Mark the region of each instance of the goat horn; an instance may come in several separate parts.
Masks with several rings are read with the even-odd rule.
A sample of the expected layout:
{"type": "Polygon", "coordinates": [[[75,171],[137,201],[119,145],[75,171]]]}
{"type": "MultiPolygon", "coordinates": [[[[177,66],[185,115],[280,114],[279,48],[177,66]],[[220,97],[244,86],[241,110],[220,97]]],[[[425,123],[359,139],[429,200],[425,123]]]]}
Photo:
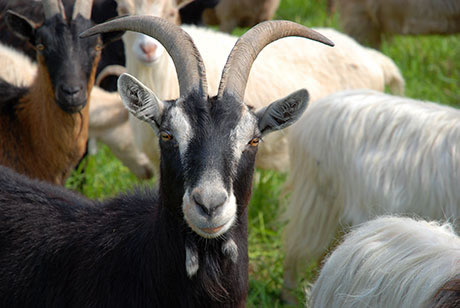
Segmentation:
{"type": "Polygon", "coordinates": [[[127,71],[125,67],[120,65],[109,65],[103,68],[97,76],[95,83],[98,86],[100,86],[100,82],[109,76],[114,75],[118,77],[127,71]]]}
{"type": "Polygon", "coordinates": [[[62,15],[65,20],[65,11],[62,3],[61,0],[42,0],[43,9],[44,11],[45,19],[49,19],[56,15],[57,14],[62,15]]]}
{"type": "Polygon", "coordinates": [[[74,20],[77,16],[80,13],[83,17],[87,19],[91,19],[91,15],[93,0],[76,0],[73,10],[72,20],[74,20]]]}
{"type": "Polygon", "coordinates": [[[203,97],[207,97],[207,87],[205,67],[201,56],[191,38],[187,33],[178,26],[158,17],[148,16],[127,16],[115,19],[93,27],[80,34],[80,37],[86,37],[100,33],[115,31],[133,31],[143,33],[157,39],[166,49],[174,62],[178,78],[181,97],[185,97],[194,90],[198,90],[203,97]]]}
{"type": "Polygon", "coordinates": [[[229,94],[241,101],[243,101],[246,86],[251,67],[257,56],[264,47],[277,40],[289,36],[299,36],[311,39],[334,47],[334,43],[324,36],[313,30],[293,22],[281,20],[263,22],[253,27],[240,37],[233,48],[224,67],[218,91],[218,98],[222,98],[222,96],[229,94]]]}

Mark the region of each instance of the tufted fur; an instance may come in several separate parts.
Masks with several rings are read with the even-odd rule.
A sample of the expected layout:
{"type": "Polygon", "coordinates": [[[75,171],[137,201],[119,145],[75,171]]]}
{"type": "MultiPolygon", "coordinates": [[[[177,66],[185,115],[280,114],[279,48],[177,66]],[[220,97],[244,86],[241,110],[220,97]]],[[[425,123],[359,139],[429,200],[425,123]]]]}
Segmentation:
{"type": "Polygon", "coordinates": [[[357,308],[362,307],[457,307],[460,302],[460,239],[449,223],[442,224],[409,218],[395,217],[388,216],[375,219],[356,227],[346,236],[344,241],[333,251],[324,264],[319,276],[312,289],[311,306],[316,308],[329,307],[357,308]]]}
{"type": "Polygon", "coordinates": [[[459,202],[460,198],[460,153],[458,149],[460,137],[460,111],[447,106],[384,94],[368,90],[356,90],[339,92],[318,101],[291,130],[290,155],[292,165],[288,180],[292,193],[285,217],[288,221],[285,232],[284,243],[286,252],[285,271],[285,288],[295,286],[295,273],[302,269],[303,264],[319,257],[328,246],[339,226],[359,224],[376,215],[396,213],[413,214],[433,219],[447,219],[456,224],[460,216],[459,202]]]}

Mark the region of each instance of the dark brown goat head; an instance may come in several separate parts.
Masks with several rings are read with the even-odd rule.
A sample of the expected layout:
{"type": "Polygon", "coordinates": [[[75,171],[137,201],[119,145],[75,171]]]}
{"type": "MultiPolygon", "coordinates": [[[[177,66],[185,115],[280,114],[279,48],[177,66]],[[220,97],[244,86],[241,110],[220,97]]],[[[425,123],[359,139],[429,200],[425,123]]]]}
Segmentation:
{"type": "Polygon", "coordinates": [[[114,33],[100,37],[96,36],[87,40],[79,40],[79,34],[93,25],[90,19],[91,15],[92,0],[77,0],[74,6],[72,19],[67,20],[61,0],[43,0],[45,20],[41,25],[36,24],[25,17],[12,11],[7,11],[6,21],[9,28],[19,36],[29,41],[36,48],[38,65],[48,74],[50,86],[53,92],[55,100],[60,108],[67,113],[76,113],[85,107],[93,84],[96,70],[103,46],[119,37],[122,33],[114,33]]]}

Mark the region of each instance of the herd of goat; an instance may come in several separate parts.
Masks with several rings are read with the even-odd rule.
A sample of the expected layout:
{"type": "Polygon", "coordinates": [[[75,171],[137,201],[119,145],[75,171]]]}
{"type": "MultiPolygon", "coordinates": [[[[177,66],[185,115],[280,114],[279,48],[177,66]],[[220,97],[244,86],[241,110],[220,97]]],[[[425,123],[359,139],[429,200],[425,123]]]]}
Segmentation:
{"type": "Polygon", "coordinates": [[[331,1],[338,8],[343,28],[351,37],[331,28],[308,28],[290,21],[270,21],[281,0],[70,0],[14,1],[0,0],[0,233],[0,307],[244,307],[248,293],[248,207],[255,167],[289,173],[285,188],[290,198],[285,214],[283,300],[294,303],[299,275],[311,261],[323,258],[337,234],[350,230],[322,263],[317,281],[306,292],[310,307],[460,307],[460,241],[458,220],[460,216],[460,111],[451,107],[404,97],[405,82],[396,64],[384,54],[357,42],[379,47],[383,33],[415,34],[448,33],[460,32],[460,5],[454,1],[422,1],[342,0],[331,1]],[[104,143],[140,180],[157,176],[158,187],[141,189],[102,201],[94,201],[61,187],[87,151],[95,150],[95,141],[104,143]],[[253,27],[240,37],[229,34],[237,26],[253,27]],[[407,2],[405,13],[397,14],[396,2],[407,2]],[[211,30],[203,24],[217,24],[222,32],[211,30]],[[393,95],[382,93],[388,88],[393,95]]]}

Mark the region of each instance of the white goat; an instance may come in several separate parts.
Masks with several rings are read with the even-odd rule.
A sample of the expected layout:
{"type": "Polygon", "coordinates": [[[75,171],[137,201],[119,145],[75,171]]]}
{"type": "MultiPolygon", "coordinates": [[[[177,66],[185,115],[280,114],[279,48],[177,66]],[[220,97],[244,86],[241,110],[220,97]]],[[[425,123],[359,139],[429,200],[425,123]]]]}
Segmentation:
{"type": "MultiPolygon", "coordinates": [[[[114,93],[108,92],[96,86],[94,86],[91,92],[90,104],[89,137],[106,144],[111,150],[114,155],[119,159],[138,177],[143,179],[152,177],[153,169],[147,157],[134,146],[132,132],[128,122],[128,112],[123,106],[121,99],[118,93],[114,93]]],[[[0,77],[17,86],[29,86],[34,79],[37,71],[37,65],[21,52],[6,45],[0,44],[0,67],[5,68],[0,71],[0,77]]]]}
{"type": "Polygon", "coordinates": [[[6,45],[0,43],[0,68],[2,68],[0,71],[0,77],[12,84],[18,86],[26,86],[31,85],[36,75],[37,71],[37,65],[31,61],[29,57],[22,53],[6,45]]]}
{"type": "MultiPolygon", "coordinates": [[[[334,48],[319,45],[300,38],[286,38],[273,43],[261,52],[253,65],[245,93],[248,104],[257,109],[263,107],[263,103],[288,94],[301,86],[309,89],[312,101],[341,89],[368,88],[383,91],[386,84],[394,92],[400,94],[404,91],[404,81],[399,70],[391,59],[380,53],[363,47],[347,36],[332,29],[314,29],[328,37],[336,44],[334,48]]],[[[173,64],[161,45],[144,35],[127,32],[123,37],[127,62],[127,71],[152,89],[163,99],[173,99],[178,97],[177,79],[173,64]]],[[[192,26],[183,26],[184,30],[190,34],[205,62],[210,95],[216,95],[218,86],[216,82],[219,77],[228,55],[238,37],[192,26]]],[[[286,133],[275,132],[267,137],[261,145],[256,164],[260,168],[286,171],[289,164],[286,133]]],[[[159,151],[157,142],[151,142],[153,138],[157,138],[149,126],[130,115],[130,121],[133,129],[136,145],[149,157],[157,171],[159,164],[159,151]]],[[[159,12],[155,11],[153,5],[148,9],[148,4],[159,0],[136,0],[136,6],[132,0],[117,0],[120,14],[144,14],[158,16],[159,12]]]]}
{"type": "Polygon", "coordinates": [[[340,224],[359,224],[375,215],[398,213],[411,213],[434,219],[449,219],[455,222],[460,218],[460,111],[447,106],[389,95],[369,90],[340,91],[315,103],[291,131],[289,139],[291,166],[287,186],[293,190],[285,217],[288,221],[285,231],[284,246],[286,251],[285,268],[285,290],[295,287],[296,274],[303,264],[321,256],[331,241],[340,224]]]}
{"type": "Polygon", "coordinates": [[[350,308],[371,307],[457,307],[460,302],[460,238],[454,231],[452,225],[407,218],[388,216],[369,221],[356,228],[346,236],[344,242],[337,247],[327,259],[312,289],[311,306],[315,308],[332,307],[350,308]]]}
{"type": "Polygon", "coordinates": [[[448,34],[460,32],[460,2],[457,0],[353,0],[335,0],[337,1],[341,24],[344,31],[362,43],[367,43],[375,47],[380,47],[382,34],[448,34]]]}

